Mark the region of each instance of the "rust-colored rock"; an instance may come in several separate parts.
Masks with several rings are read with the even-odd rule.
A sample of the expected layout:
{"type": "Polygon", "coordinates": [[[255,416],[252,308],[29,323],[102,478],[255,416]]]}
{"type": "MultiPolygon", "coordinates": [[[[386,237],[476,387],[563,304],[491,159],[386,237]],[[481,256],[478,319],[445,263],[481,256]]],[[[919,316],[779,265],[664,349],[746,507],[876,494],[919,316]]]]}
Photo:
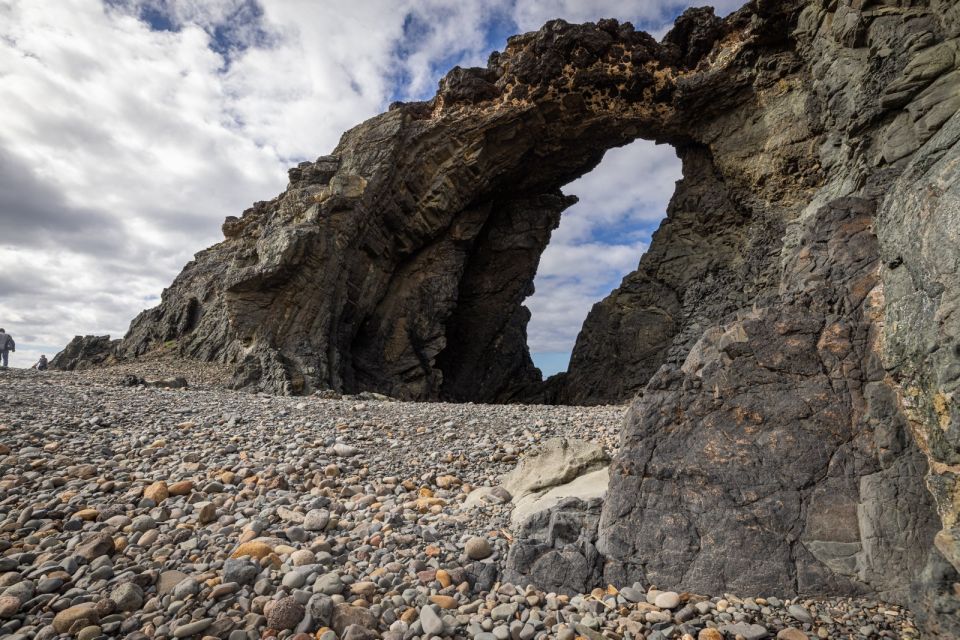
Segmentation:
{"type": "Polygon", "coordinates": [[[193,491],[194,483],[188,480],[184,480],[170,484],[167,488],[170,496],[180,496],[187,495],[193,491]]]}
{"type": "Polygon", "coordinates": [[[232,558],[237,558],[245,556],[249,556],[259,561],[273,553],[273,547],[264,542],[254,540],[254,541],[245,542],[241,544],[235,549],[231,555],[232,558]]]}
{"type": "Polygon", "coordinates": [[[97,603],[84,603],[69,607],[57,613],[52,622],[52,624],[57,633],[62,634],[70,633],[74,629],[78,630],[83,627],[99,623],[100,616],[97,612],[97,603]]]}
{"type": "Polygon", "coordinates": [[[143,493],[144,498],[151,500],[158,504],[159,504],[168,498],[170,494],[167,483],[164,481],[157,481],[146,487],[143,493]]]}

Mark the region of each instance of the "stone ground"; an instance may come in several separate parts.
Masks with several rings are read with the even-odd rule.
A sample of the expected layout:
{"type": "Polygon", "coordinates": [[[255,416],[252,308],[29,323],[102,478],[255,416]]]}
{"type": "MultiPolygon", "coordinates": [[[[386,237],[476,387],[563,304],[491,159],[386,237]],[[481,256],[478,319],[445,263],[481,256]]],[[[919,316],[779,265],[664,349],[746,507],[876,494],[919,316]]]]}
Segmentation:
{"type": "Polygon", "coordinates": [[[79,373],[0,370],[0,638],[31,638],[278,638],[348,640],[450,637],[484,640],[675,638],[918,638],[908,610],[866,599],[780,600],[773,594],[674,594],[638,585],[617,585],[570,597],[497,582],[509,545],[509,503],[463,504],[473,488],[493,485],[530,449],[552,436],[580,437],[614,450],[624,407],[491,406],[393,402],[379,398],[272,397],[217,389],[221,373],[215,368],[151,363],[79,373]],[[186,390],[121,385],[129,373],[147,378],[182,374],[192,382],[186,390]]]}

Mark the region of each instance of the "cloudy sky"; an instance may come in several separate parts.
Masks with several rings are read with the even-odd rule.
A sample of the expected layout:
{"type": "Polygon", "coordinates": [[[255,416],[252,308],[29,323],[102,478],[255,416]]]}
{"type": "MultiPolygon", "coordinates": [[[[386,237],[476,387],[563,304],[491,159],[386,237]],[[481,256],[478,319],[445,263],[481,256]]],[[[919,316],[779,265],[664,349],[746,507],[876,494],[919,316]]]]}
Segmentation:
{"type": "MultiPolygon", "coordinates": [[[[509,34],[535,29],[555,16],[575,23],[616,16],[658,35],[691,1],[657,0],[0,0],[0,324],[18,340],[12,366],[30,366],[42,352],[52,357],[74,334],[123,334],[137,312],[156,303],[160,293],[195,252],[220,240],[221,220],[284,190],[287,167],[330,152],[344,130],[384,110],[393,99],[425,99],[434,93],[438,79],[453,65],[483,65],[490,51],[502,49],[509,34]]],[[[586,311],[635,267],[681,173],[673,150],[642,142],[609,153],[597,170],[565,189],[582,200],[567,212],[541,262],[531,307],[530,347],[546,374],[563,369],[586,311]]],[[[735,9],[742,0],[714,1],[720,15],[735,9]]]]}

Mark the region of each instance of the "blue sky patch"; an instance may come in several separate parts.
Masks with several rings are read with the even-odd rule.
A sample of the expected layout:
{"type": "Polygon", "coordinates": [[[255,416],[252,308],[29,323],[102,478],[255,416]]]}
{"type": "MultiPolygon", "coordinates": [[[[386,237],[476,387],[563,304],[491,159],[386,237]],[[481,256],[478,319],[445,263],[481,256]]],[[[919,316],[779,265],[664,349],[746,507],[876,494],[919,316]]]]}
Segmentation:
{"type": "Polygon", "coordinates": [[[176,32],[180,30],[180,26],[173,21],[170,15],[151,5],[145,5],[141,7],[139,16],[140,20],[148,24],[152,31],[163,31],[176,32]]]}
{"type": "Polygon", "coordinates": [[[567,370],[572,352],[536,352],[531,354],[534,364],[540,369],[542,374],[545,379],[557,373],[563,372],[567,370]]]}

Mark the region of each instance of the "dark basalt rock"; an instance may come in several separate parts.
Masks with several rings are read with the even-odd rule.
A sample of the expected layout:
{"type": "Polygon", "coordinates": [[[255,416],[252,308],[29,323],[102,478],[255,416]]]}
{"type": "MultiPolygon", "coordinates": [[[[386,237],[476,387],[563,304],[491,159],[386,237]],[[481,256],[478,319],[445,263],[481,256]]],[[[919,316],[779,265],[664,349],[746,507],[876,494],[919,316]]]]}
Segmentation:
{"type": "MultiPolygon", "coordinates": [[[[551,399],[607,400],[607,394],[563,393],[543,385],[526,346],[527,309],[521,303],[531,292],[538,261],[563,210],[577,200],[559,188],[596,167],[606,150],[642,136],[681,143],[690,163],[710,173],[709,150],[689,139],[690,114],[677,111],[682,97],[677,85],[686,69],[706,56],[714,39],[731,36],[740,23],[719,21],[709,9],[687,13],[666,45],[613,20],[581,26],[553,20],[539,31],[511,38],[505,51],[492,56],[486,69],[454,69],[441,81],[438,96],[426,103],[393,104],[391,110],[347,132],[332,154],[290,170],[288,191],[223,222],[224,242],[198,254],[162,297],[161,305],[135,318],[117,353],[130,359],[174,342],[182,356],[234,364],[233,387],[297,394],[327,388],[348,393],[369,390],[400,398],[493,401],[551,399]]],[[[633,377],[650,377],[675,328],[650,338],[658,344],[633,377]]],[[[633,380],[618,391],[624,399],[638,383],[633,380]]],[[[621,330],[630,331],[639,319],[633,317],[621,330]]],[[[585,369],[596,372],[599,362],[589,362],[585,369]]]]}
{"type": "Polygon", "coordinates": [[[664,367],[653,378],[627,417],[623,450],[611,469],[611,485],[600,528],[599,550],[607,556],[606,575],[615,583],[649,582],[702,593],[760,593],[776,582],[785,595],[824,593],[876,593],[887,599],[905,601],[911,582],[924,564],[938,525],[932,498],[922,487],[927,462],[907,434],[907,419],[896,407],[895,388],[876,355],[881,310],[878,241],[872,229],[873,203],[857,198],[831,200],[810,219],[798,253],[785,267],[784,282],[789,291],[778,305],[752,311],[705,333],[680,369],[664,367]]]}
{"type": "Polygon", "coordinates": [[[534,584],[544,590],[573,595],[589,592],[603,580],[603,559],[596,547],[598,529],[601,513],[602,501],[594,499],[588,502],[574,498],[568,498],[549,510],[538,513],[523,523],[521,530],[514,532],[517,539],[510,549],[503,578],[510,583],[523,585],[534,584]]]}
{"type": "Polygon", "coordinates": [[[50,361],[50,367],[54,369],[67,370],[81,369],[103,365],[113,360],[117,349],[122,341],[118,340],[111,340],[109,335],[103,336],[90,336],[77,336],[60,352],[50,361]]]}
{"type": "MultiPolygon", "coordinates": [[[[689,344],[674,345],[678,333],[690,344],[704,327],[694,321],[742,306],[758,292],[776,286],[770,272],[777,255],[765,252],[744,268],[743,254],[757,238],[781,231],[786,212],[758,222],[750,208],[737,201],[712,146],[697,131],[709,132],[716,114],[738,111],[743,121],[750,116],[744,102],[781,80],[774,72],[759,77],[750,60],[760,55],[796,57],[782,40],[773,53],[753,46],[749,10],[722,22],[708,9],[689,10],[662,44],[612,19],[581,26],[553,20],[539,31],[511,38],[505,51],[491,56],[487,69],[454,69],[441,81],[438,95],[430,102],[402,104],[346,133],[334,153],[291,169],[288,191],[223,222],[224,242],[198,254],[163,296],[161,304],[135,318],[117,353],[130,359],[173,342],[182,356],[234,365],[233,387],[301,394],[327,388],[347,393],[369,390],[400,398],[493,401],[609,402],[629,399],[672,353],[676,358],[689,344]],[[618,290],[619,301],[601,305],[586,324],[568,375],[543,384],[525,343],[529,312],[521,303],[531,292],[538,261],[563,210],[577,200],[559,189],[596,166],[606,149],[628,143],[639,136],[674,143],[685,163],[688,188],[671,204],[671,216],[640,270],[618,290]],[[703,110],[701,97],[718,87],[725,87],[722,98],[703,110]],[[748,290],[731,302],[723,287],[744,282],[748,290]],[[714,46],[724,47],[734,58],[717,63],[714,46]],[[699,241],[700,256],[687,250],[699,241]]],[[[801,159],[790,160],[802,175],[785,182],[815,182],[816,172],[801,159]]]]}
{"type": "MultiPolygon", "coordinates": [[[[569,401],[613,400],[635,392],[594,543],[601,557],[560,588],[577,588],[583,576],[602,569],[605,582],[623,585],[635,581],[702,593],[869,594],[911,605],[929,637],[960,637],[960,531],[957,508],[960,418],[954,399],[960,380],[960,113],[960,5],[935,2],[877,11],[809,2],[799,14],[781,13],[778,24],[789,18],[792,52],[755,57],[753,87],[767,72],[779,77],[783,92],[746,112],[718,113],[706,149],[717,179],[696,168],[690,146],[681,149],[685,171],[665,221],[636,272],[590,312],[568,373],[551,381],[552,392],[569,401]],[[590,365],[608,354],[606,374],[590,365]],[[710,228],[711,216],[730,222],[710,228]]],[[[535,532],[520,540],[507,572],[529,578],[548,555],[579,550],[535,532]]],[[[711,79],[702,66],[683,82],[689,100],[699,102],[711,79]]],[[[720,103],[729,94],[717,86],[720,103]]]]}
{"type": "MultiPolygon", "coordinates": [[[[198,254],[163,295],[161,304],[137,317],[115,353],[131,359],[172,341],[182,356],[234,365],[235,386],[284,393],[372,391],[403,399],[592,403],[633,401],[596,531],[575,537],[532,531],[518,542],[508,570],[572,590],[602,577],[614,583],[654,581],[662,588],[813,595],[867,593],[911,603],[931,635],[960,636],[956,615],[960,580],[960,412],[955,401],[960,372],[960,7],[955,0],[756,0],[721,21],[709,10],[688,10],[662,43],[613,20],[577,26],[554,20],[537,32],[517,36],[482,69],[455,69],[429,102],[401,104],[347,132],[333,153],[292,169],[286,192],[224,222],[225,241],[198,254]],[[542,383],[526,349],[526,308],[539,258],[571,197],[560,189],[598,164],[606,150],[638,138],[673,144],[685,167],[665,220],[635,272],[589,313],[567,372],[542,383]],[[568,563],[571,571],[549,571],[548,556],[568,563]]],[[[593,507],[567,506],[587,532],[593,507]]]]}

